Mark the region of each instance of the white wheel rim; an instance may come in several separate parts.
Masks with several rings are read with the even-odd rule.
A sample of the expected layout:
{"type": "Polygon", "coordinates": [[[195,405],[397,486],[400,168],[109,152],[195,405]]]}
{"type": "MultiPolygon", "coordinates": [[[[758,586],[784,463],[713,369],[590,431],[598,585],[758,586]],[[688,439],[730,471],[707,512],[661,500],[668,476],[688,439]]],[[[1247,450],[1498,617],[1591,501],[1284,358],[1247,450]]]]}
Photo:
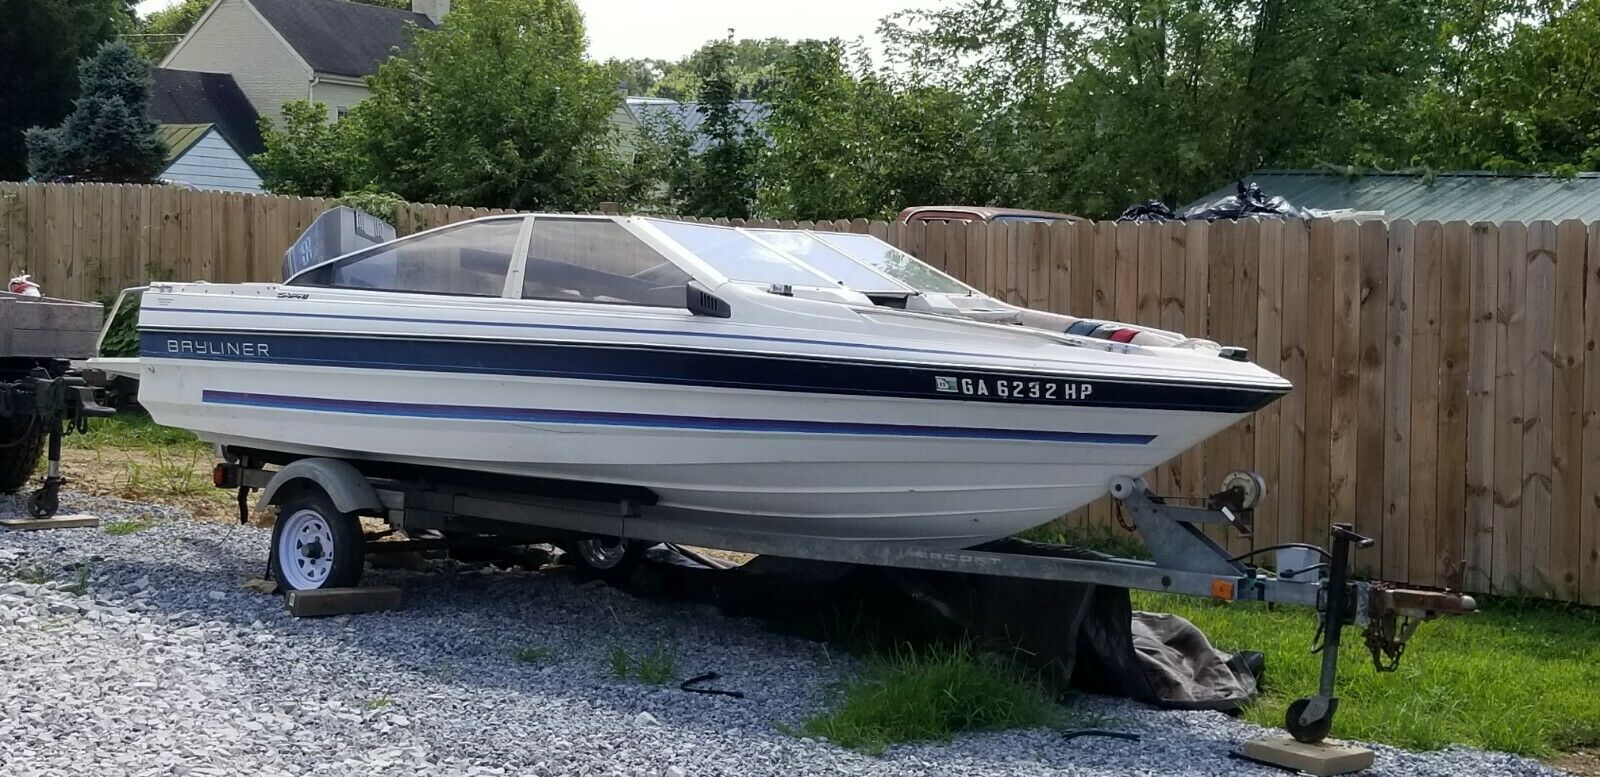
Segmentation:
{"type": "Polygon", "coordinates": [[[332,571],[335,548],[333,534],[328,522],[320,513],[311,509],[301,509],[287,518],[282,529],[277,549],[280,570],[288,587],[298,590],[316,589],[323,585],[332,571]]]}
{"type": "Polygon", "coordinates": [[[612,539],[588,539],[579,541],[578,550],[588,564],[595,569],[610,569],[621,563],[627,553],[627,541],[622,539],[614,538],[612,539]]]}

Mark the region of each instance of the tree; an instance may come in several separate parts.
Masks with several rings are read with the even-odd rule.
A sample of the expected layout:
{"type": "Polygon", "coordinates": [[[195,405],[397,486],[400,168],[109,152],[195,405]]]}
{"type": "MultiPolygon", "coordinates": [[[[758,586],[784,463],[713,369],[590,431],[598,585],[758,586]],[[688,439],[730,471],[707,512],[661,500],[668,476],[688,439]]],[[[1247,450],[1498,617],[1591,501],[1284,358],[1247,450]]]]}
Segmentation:
{"type": "Polygon", "coordinates": [[[126,42],[116,41],[103,44],[95,56],[80,63],[80,94],[73,111],[59,127],[51,129],[31,128],[26,133],[30,173],[39,180],[69,179],[83,181],[146,183],[152,181],[165,164],[166,148],[156,133],[156,124],[148,116],[151,82],[148,66],[126,42]]]}
{"type": "Polygon", "coordinates": [[[717,58],[728,73],[736,99],[756,99],[761,97],[772,84],[777,64],[793,44],[781,38],[759,39],[733,39],[731,30],[729,39],[709,41],[692,53],[676,61],[649,58],[612,60],[606,64],[617,69],[618,79],[625,94],[632,96],[652,96],[684,101],[696,99],[706,68],[711,65],[710,58],[717,58]]]}
{"type": "Polygon", "coordinates": [[[969,0],[947,10],[901,14],[884,25],[893,60],[908,64],[917,77],[960,93],[987,113],[986,128],[1016,201],[1037,207],[1103,215],[1150,196],[1183,201],[1256,167],[1308,165],[1328,160],[1394,157],[1397,119],[1447,49],[1438,33],[1462,0],[1260,0],[1245,5],[1223,0],[969,0]]]}
{"type": "Polygon", "coordinates": [[[415,200],[528,209],[581,210],[592,208],[620,186],[622,173],[610,117],[621,106],[611,69],[586,61],[582,17],[572,0],[460,0],[438,29],[415,31],[411,51],[390,58],[369,81],[372,95],[353,109],[347,119],[353,179],[415,200]]]}
{"type": "Polygon", "coordinates": [[[261,175],[264,188],[274,193],[288,195],[330,197],[361,187],[353,185],[348,147],[349,141],[343,125],[329,122],[326,104],[297,99],[286,103],[282,107],[283,121],[281,127],[265,116],[260,119],[265,151],[250,158],[251,163],[261,175]]]}
{"type": "Polygon", "coordinates": [[[777,68],[777,77],[765,99],[771,110],[765,125],[771,143],[760,164],[759,209],[763,215],[787,219],[890,217],[906,205],[951,202],[986,204],[1003,201],[1005,174],[992,157],[994,144],[983,107],[944,87],[896,80],[892,71],[876,71],[864,53],[855,52],[852,64],[839,41],[805,41],[797,43],[777,68]]]}
{"type": "Polygon", "coordinates": [[[731,68],[735,53],[735,45],[731,39],[702,49],[706,54],[700,61],[701,83],[699,89],[697,110],[703,119],[700,125],[710,144],[698,157],[698,182],[687,200],[688,212],[715,218],[749,218],[755,198],[756,188],[754,169],[761,142],[755,131],[747,125],[737,104],[736,86],[731,68]]]}
{"type": "Polygon", "coordinates": [[[210,6],[214,0],[181,0],[176,4],[153,12],[148,16],[140,20],[137,39],[139,52],[153,63],[159,63],[194,25],[210,6]]]}
{"type": "Polygon", "coordinates": [[[0,180],[17,180],[26,176],[27,156],[22,131],[31,126],[54,126],[72,110],[72,99],[78,94],[77,63],[131,22],[132,16],[128,0],[0,0],[0,56],[6,75],[0,79],[0,180]]]}

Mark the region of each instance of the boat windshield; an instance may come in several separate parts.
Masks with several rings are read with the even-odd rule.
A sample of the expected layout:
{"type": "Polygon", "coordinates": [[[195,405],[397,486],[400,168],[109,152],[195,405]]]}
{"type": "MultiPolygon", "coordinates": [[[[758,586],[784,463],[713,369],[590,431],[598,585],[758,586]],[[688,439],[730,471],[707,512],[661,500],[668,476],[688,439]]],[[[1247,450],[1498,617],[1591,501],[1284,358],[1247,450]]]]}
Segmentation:
{"type": "Polygon", "coordinates": [[[827,233],[817,235],[833,247],[893,278],[921,292],[935,294],[971,294],[974,290],[908,254],[871,235],[850,233],[827,233]]]}
{"type": "Polygon", "coordinates": [[[746,229],[764,242],[837,279],[850,289],[865,293],[899,293],[914,292],[913,288],[877,271],[827,244],[809,231],[774,229],[746,229]]]}
{"type": "Polygon", "coordinates": [[[829,288],[837,288],[838,284],[796,263],[784,254],[767,247],[749,235],[729,227],[656,219],[648,219],[649,224],[729,279],[737,281],[829,288]]]}

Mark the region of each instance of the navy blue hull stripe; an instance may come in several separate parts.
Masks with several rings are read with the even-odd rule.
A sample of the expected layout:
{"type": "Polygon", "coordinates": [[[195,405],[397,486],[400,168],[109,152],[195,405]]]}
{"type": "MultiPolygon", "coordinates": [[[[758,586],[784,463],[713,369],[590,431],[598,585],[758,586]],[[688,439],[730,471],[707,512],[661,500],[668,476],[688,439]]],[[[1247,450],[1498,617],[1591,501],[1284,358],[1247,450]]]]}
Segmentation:
{"type": "Polygon", "coordinates": [[[792,344],[821,345],[862,350],[989,358],[994,355],[934,349],[879,345],[868,345],[852,342],[727,333],[656,329],[474,320],[425,319],[349,314],[314,313],[288,311],[257,311],[245,312],[213,309],[159,308],[152,312],[169,313],[245,315],[251,316],[324,319],[415,324],[436,324],[578,332],[597,332],[662,336],[677,336],[710,339],[792,344]]]}
{"type": "Polygon", "coordinates": [[[202,392],[202,401],[208,404],[370,415],[484,421],[497,421],[685,430],[970,439],[1088,444],[1145,445],[1156,438],[1152,435],[1045,431],[889,424],[736,418],[503,407],[466,406],[369,401],[208,390],[202,392]]]}
{"type": "Polygon", "coordinates": [[[649,346],[519,341],[430,340],[322,335],[176,332],[146,331],[141,333],[141,357],[191,359],[361,369],[459,373],[680,385],[733,389],[1040,405],[1242,413],[1253,411],[1281,395],[1273,390],[1218,386],[1199,386],[1004,372],[978,371],[922,365],[849,361],[649,346]]]}

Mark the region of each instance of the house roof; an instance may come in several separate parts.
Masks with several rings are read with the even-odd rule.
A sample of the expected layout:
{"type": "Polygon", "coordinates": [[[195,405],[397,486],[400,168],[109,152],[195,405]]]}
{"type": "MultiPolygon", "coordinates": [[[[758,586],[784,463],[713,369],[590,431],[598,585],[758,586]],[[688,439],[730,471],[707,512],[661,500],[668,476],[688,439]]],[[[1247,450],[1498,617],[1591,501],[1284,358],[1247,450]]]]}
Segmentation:
{"type": "Polygon", "coordinates": [[[315,72],[358,78],[375,74],[379,65],[391,55],[393,49],[407,44],[406,28],[410,25],[432,30],[435,26],[426,15],[409,11],[340,0],[248,0],[251,4],[315,72]]]}
{"type": "Polygon", "coordinates": [[[197,123],[193,124],[160,124],[157,129],[157,135],[168,148],[165,163],[169,166],[179,158],[209,132],[213,129],[213,125],[208,123],[197,123]]]}
{"type": "Polygon", "coordinates": [[[152,119],[163,125],[216,125],[223,136],[245,157],[265,151],[259,127],[259,116],[231,75],[156,68],[151,70],[154,83],[149,111],[152,119]]]}
{"type": "MultiPolygon", "coordinates": [[[[1258,184],[1266,196],[1281,196],[1295,206],[1325,210],[1381,211],[1383,220],[1492,221],[1584,220],[1600,222],[1600,173],[1584,173],[1571,178],[1534,174],[1502,174],[1474,171],[1437,173],[1430,176],[1402,173],[1369,173],[1354,177],[1313,171],[1263,170],[1246,175],[1242,180],[1258,184]]],[[[1229,183],[1192,204],[1207,203],[1236,192],[1235,183],[1229,183]]]]}
{"type": "MultiPolygon", "coordinates": [[[[700,130],[705,118],[700,112],[698,103],[688,102],[678,102],[662,98],[627,97],[625,102],[641,124],[665,121],[674,121],[693,136],[691,151],[697,154],[707,150],[712,140],[700,130]]],[[[761,137],[766,137],[763,125],[770,112],[769,106],[754,100],[740,100],[733,103],[736,114],[748,126],[754,128],[761,137]]]]}

